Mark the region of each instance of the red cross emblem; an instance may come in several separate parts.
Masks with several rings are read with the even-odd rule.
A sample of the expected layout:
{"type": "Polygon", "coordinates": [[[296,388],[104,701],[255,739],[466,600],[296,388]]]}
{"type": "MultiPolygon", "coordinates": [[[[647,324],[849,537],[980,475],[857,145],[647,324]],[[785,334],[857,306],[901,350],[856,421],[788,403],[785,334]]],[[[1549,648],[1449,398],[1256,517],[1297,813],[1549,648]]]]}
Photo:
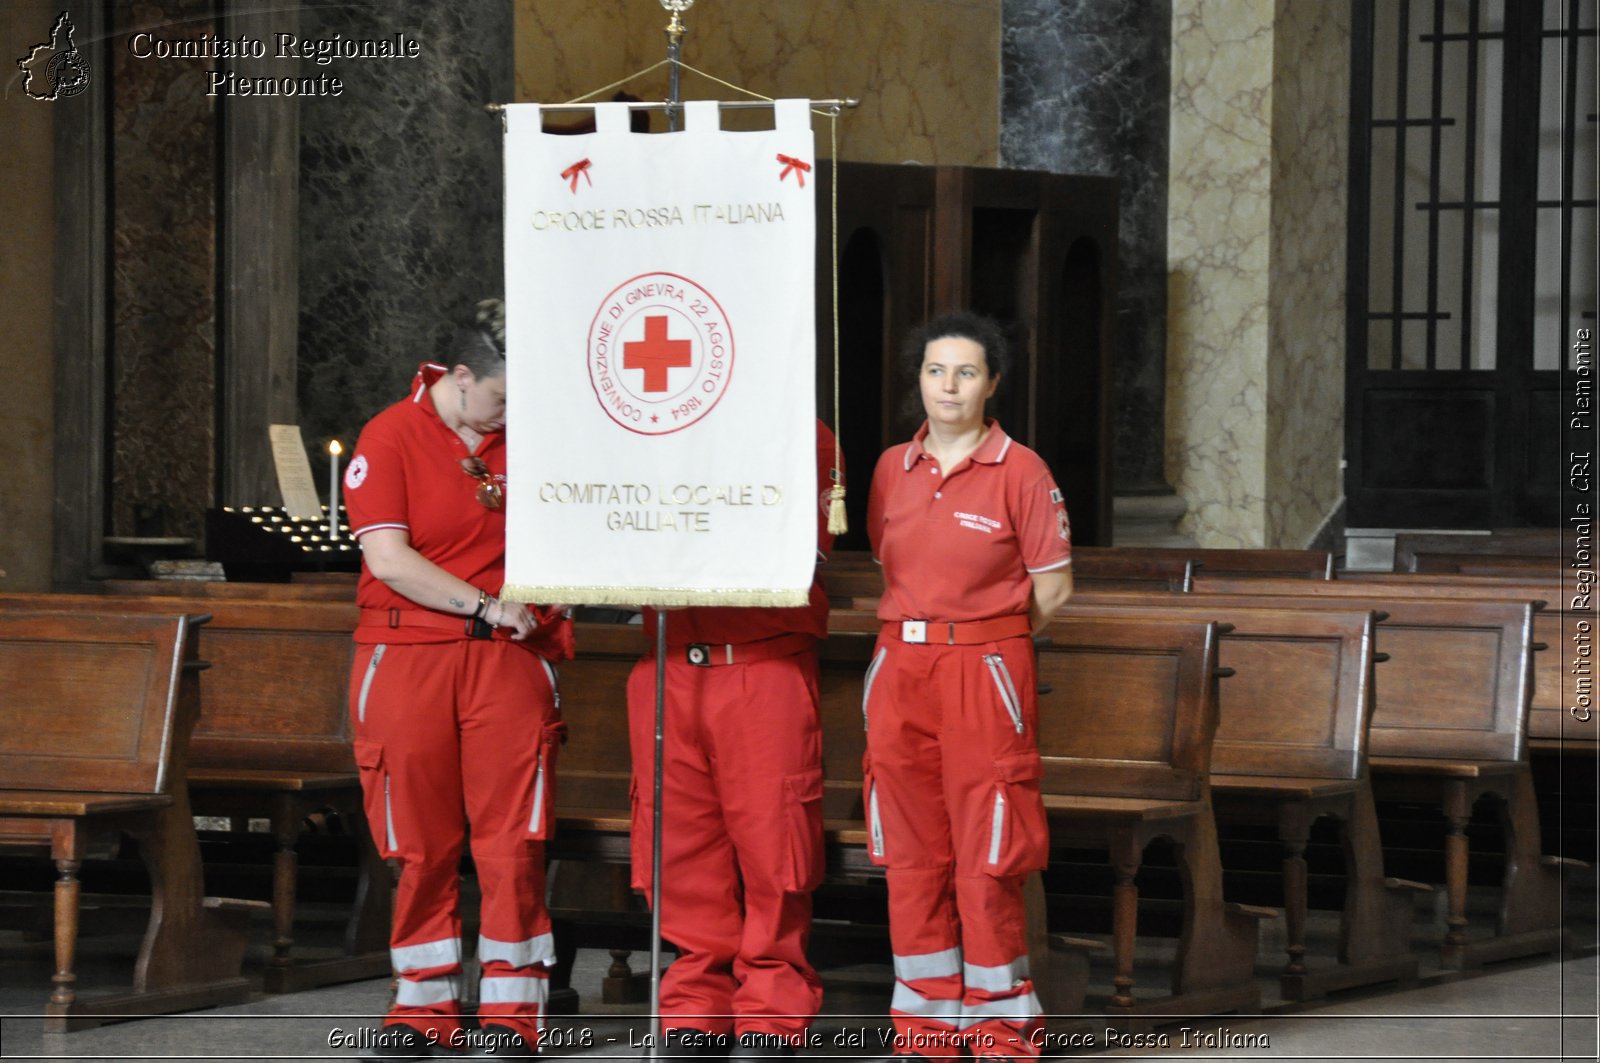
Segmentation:
{"type": "Polygon", "coordinates": [[[686,368],[692,365],[693,342],[689,340],[671,340],[668,335],[668,318],[662,314],[645,318],[645,338],[641,341],[631,341],[624,344],[623,368],[628,369],[639,369],[644,371],[643,390],[647,393],[658,393],[668,390],[668,370],[672,368],[686,368]]]}

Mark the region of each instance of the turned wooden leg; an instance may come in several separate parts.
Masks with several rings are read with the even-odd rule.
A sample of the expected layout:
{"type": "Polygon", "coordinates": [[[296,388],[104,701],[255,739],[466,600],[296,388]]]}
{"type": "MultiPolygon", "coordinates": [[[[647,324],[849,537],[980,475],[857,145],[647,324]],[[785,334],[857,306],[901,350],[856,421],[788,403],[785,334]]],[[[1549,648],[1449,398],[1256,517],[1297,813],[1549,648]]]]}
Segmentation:
{"type": "Polygon", "coordinates": [[[1131,1008],[1135,1005],[1133,967],[1137,922],[1137,889],[1135,881],[1141,855],[1132,842],[1113,849],[1112,861],[1115,877],[1113,892],[1113,947],[1114,957],[1113,994],[1109,1003],[1113,1008],[1131,1008]]]}
{"type": "Polygon", "coordinates": [[[296,902],[298,859],[295,847],[300,833],[300,824],[291,803],[284,802],[275,808],[272,820],[272,831],[278,847],[275,855],[272,897],[272,907],[274,928],[272,966],[281,968],[291,966],[296,902]]]}
{"type": "Polygon", "coordinates": [[[58,1005],[69,1005],[75,1002],[75,958],[79,927],[80,884],[77,875],[82,861],[75,859],[56,859],[55,865],[60,875],[55,886],[54,938],[56,970],[52,977],[53,989],[49,1002],[58,1005]]]}
{"type": "Polygon", "coordinates": [[[625,949],[610,949],[611,963],[602,982],[602,1002],[609,1004],[635,1003],[638,997],[630,964],[631,950],[625,949]]]}
{"type": "Polygon", "coordinates": [[[1310,821],[1303,809],[1285,808],[1280,816],[1279,833],[1285,852],[1283,863],[1283,885],[1288,961],[1283,973],[1287,975],[1303,975],[1308,972],[1304,962],[1306,951],[1305,937],[1307,914],[1308,871],[1304,853],[1309,839],[1310,821]]]}
{"type": "Polygon", "coordinates": [[[1445,871],[1448,908],[1447,927],[1443,948],[1446,959],[1459,957],[1466,944],[1468,867],[1469,846],[1466,830],[1471,815],[1471,802],[1463,787],[1452,785],[1446,797],[1444,810],[1448,826],[1445,842],[1445,871]]]}

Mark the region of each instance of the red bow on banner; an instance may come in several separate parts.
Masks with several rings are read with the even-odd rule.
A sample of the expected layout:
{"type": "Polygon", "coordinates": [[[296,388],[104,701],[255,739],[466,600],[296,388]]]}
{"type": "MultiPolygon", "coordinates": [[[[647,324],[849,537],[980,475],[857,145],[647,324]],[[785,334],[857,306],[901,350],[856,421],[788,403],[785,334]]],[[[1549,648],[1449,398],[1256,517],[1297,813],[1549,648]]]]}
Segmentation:
{"type": "Polygon", "coordinates": [[[785,164],[785,168],[780,174],[780,182],[792,172],[796,174],[799,185],[802,189],[805,184],[804,174],[811,170],[811,165],[799,159],[781,153],[776,156],[778,162],[785,164]]]}
{"type": "Polygon", "coordinates": [[[592,165],[590,159],[585,158],[564,169],[561,174],[562,179],[570,179],[571,189],[575,194],[580,174],[592,188],[592,179],[587,172],[592,165]]]}

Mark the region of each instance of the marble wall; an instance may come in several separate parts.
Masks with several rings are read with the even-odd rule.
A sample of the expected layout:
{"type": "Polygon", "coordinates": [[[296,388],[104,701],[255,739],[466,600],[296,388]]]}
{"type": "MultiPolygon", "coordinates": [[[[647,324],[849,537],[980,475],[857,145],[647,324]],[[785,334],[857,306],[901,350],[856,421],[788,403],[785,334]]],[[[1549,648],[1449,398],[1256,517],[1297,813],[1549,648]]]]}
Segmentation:
{"type": "Polygon", "coordinates": [[[1306,545],[1339,506],[1343,494],[1345,315],[1351,15],[1348,0],[1307,4],[1298,0],[1276,0],[1273,105],[1273,150],[1265,538],[1268,545],[1295,547],[1306,545]]]}
{"type": "Polygon", "coordinates": [[[1119,281],[1116,306],[1116,363],[1114,369],[1114,479],[1117,493],[1167,491],[1163,476],[1163,409],[1165,392],[1168,150],[1171,7],[1169,0],[1130,4],[1120,0],[1004,0],[1001,48],[1002,79],[1001,164],[1008,167],[1111,176],[1119,179],[1119,281]]]}
{"type": "MultiPolygon", "coordinates": [[[[764,96],[856,97],[862,102],[839,122],[840,157],[852,161],[994,166],[997,162],[999,135],[999,44],[1001,0],[790,0],[702,0],[685,15],[684,63],[764,96]]],[[[666,13],[646,0],[516,0],[516,100],[559,103],[594,91],[664,59],[666,13]]],[[[683,99],[732,99],[740,94],[686,71],[681,82],[683,99]]],[[[642,99],[664,99],[668,84],[664,68],[627,84],[626,89],[642,99]]],[[[828,153],[826,128],[819,124],[819,154],[828,153]]]]}
{"type": "Polygon", "coordinates": [[[475,301],[502,291],[501,126],[483,105],[512,97],[511,0],[480,0],[459,4],[400,0],[385,5],[308,5],[300,9],[300,34],[307,38],[385,39],[401,32],[420,43],[419,58],[400,61],[348,60],[305,70],[337,74],[345,84],[340,97],[302,99],[300,107],[300,318],[298,392],[300,423],[308,449],[320,454],[331,437],[349,444],[372,413],[404,396],[417,363],[435,357],[456,323],[470,323],[475,301]]]}

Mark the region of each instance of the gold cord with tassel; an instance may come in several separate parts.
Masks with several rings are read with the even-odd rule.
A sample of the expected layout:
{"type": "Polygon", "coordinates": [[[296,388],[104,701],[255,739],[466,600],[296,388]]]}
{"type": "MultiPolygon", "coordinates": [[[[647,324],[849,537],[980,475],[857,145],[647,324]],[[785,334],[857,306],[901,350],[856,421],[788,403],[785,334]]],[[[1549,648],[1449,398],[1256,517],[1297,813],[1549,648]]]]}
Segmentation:
{"type": "Polygon", "coordinates": [[[830,116],[831,160],[830,202],[832,249],[833,390],[835,451],[834,466],[835,481],[831,488],[827,527],[828,533],[834,536],[843,535],[848,529],[844,500],[846,492],[843,476],[840,405],[840,331],[839,292],[838,203],[839,166],[837,129],[840,110],[835,105],[830,116]]]}

